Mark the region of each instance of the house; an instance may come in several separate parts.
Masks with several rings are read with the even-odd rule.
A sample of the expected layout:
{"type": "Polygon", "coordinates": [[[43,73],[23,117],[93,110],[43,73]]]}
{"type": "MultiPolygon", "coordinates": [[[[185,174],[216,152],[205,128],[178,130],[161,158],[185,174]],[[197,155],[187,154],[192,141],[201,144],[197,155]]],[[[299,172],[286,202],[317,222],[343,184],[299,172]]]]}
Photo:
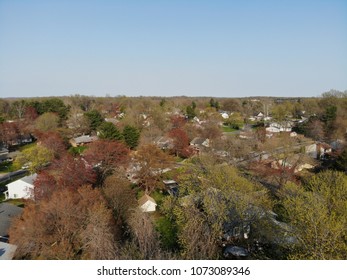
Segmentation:
{"type": "Polygon", "coordinates": [[[293,169],[293,172],[296,173],[300,172],[305,169],[310,169],[314,168],[314,165],[311,164],[306,162],[299,162],[299,160],[298,156],[295,156],[294,154],[294,156],[288,159],[284,160],[281,159],[276,161],[272,161],[271,164],[271,168],[276,169],[283,169],[281,168],[293,169]]]}
{"type": "Polygon", "coordinates": [[[95,141],[98,140],[98,137],[96,136],[82,135],[82,136],[74,138],[73,138],[69,141],[72,146],[75,147],[82,146],[84,145],[95,141]]]}
{"type": "Polygon", "coordinates": [[[146,194],[143,196],[138,200],[139,206],[142,212],[155,212],[157,204],[153,198],[146,194]]]}
{"type": "Polygon", "coordinates": [[[0,145],[0,162],[6,161],[8,159],[9,151],[8,149],[3,146],[0,145]]]}
{"type": "Polygon", "coordinates": [[[317,148],[317,144],[315,143],[313,144],[311,144],[304,147],[305,154],[306,154],[311,157],[317,159],[318,155],[317,148]]]}
{"type": "Polygon", "coordinates": [[[319,159],[323,159],[326,157],[327,153],[328,155],[332,153],[332,148],[329,144],[323,143],[318,143],[317,146],[317,150],[319,151],[317,151],[319,159]]]}
{"type": "Polygon", "coordinates": [[[194,147],[195,149],[199,150],[204,147],[207,148],[209,147],[209,139],[207,138],[195,137],[190,143],[190,145],[194,147]]]}
{"type": "Polygon", "coordinates": [[[4,147],[0,147],[0,155],[8,155],[9,154],[9,150],[8,149],[4,147]]]}
{"type": "Polygon", "coordinates": [[[104,120],[107,122],[114,123],[112,124],[117,125],[119,122],[119,120],[115,118],[105,118],[104,120]]]}
{"type": "Polygon", "coordinates": [[[170,138],[163,136],[160,137],[155,140],[154,141],[155,145],[159,147],[160,149],[164,150],[168,150],[173,148],[173,140],[170,138]]]}
{"type": "Polygon", "coordinates": [[[266,131],[272,133],[286,132],[290,132],[292,131],[293,123],[289,121],[285,121],[287,122],[280,122],[282,123],[274,122],[270,123],[269,127],[266,127],[266,131]]]}
{"type": "Polygon", "coordinates": [[[178,188],[179,186],[177,182],[173,180],[163,180],[163,182],[165,186],[165,188],[170,195],[174,196],[178,196],[179,189],[178,188]]]}
{"type": "Polygon", "coordinates": [[[33,142],[33,138],[32,137],[30,134],[24,134],[26,135],[22,135],[21,138],[21,144],[28,144],[33,142]]]}
{"type": "Polygon", "coordinates": [[[8,190],[5,193],[5,198],[8,199],[17,199],[21,198],[26,199],[31,198],[34,187],[34,182],[37,178],[37,174],[35,173],[36,174],[29,175],[8,184],[7,185],[8,190]]]}
{"type": "Polygon", "coordinates": [[[221,111],[219,112],[222,118],[224,119],[228,119],[229,117],[229,116],[228,112],[224,111],[221,111]]]}
{"type": "Polygon", "coordinates": [[[329,144],[323,143],[314,143],[304,147],[305,154],[315,159],[322,159],[328,154],[332,153],[333,148],[329,144]]]}

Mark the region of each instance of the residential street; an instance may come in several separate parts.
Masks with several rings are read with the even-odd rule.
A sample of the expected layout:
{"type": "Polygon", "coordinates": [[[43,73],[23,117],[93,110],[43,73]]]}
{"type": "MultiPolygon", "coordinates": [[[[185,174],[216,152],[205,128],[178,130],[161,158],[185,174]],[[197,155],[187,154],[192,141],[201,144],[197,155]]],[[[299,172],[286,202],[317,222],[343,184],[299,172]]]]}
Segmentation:
{"type": "Polygon", "coordinates": [[[28,170],[18,170],[16,171],[3,174],[0,174],[0,183],[4,182],[5,181],[10,179],[15,176],[23,175],[28,172],[26,171],[28,170]]]}

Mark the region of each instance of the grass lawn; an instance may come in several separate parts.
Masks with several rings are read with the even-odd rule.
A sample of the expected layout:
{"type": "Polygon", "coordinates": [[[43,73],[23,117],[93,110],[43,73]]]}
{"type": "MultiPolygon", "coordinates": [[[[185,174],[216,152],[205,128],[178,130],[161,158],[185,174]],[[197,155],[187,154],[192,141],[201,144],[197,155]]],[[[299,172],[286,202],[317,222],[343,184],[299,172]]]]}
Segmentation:
{"type": "Polygon", "coordinates": [[[25,200],[21,199],[10,199],[5,202],[7,202],[22,208],[24,208],[25,204],[25,200]]]}
{"type": "Polygon", "coordinates": [[[223,126],[222,128],[223,132],[233,132],[238,130],[228,126],[223,126]]]}
{"type": "Polygon", "coordinates": [[[22,152],[27,149],[31,148],[37,145],[37,143],[35,142],[33,143],[27,144],[20,147],[19,146],[19,151],[22,152]]]}
{"type": "Polygon", "coordinates": [[[4,162],[0,163],[0,173],[6,173],[16,171],[20,169],[20,167],[15,165],[14,166],[12,162],[4,162]]]}
{"type": "Polygon", "coordinates": [[[79,155],[83,153],[87,148],[87,146],[80,146],[76,147],[70,147],[68,151],[73,155],[79,155]]]}

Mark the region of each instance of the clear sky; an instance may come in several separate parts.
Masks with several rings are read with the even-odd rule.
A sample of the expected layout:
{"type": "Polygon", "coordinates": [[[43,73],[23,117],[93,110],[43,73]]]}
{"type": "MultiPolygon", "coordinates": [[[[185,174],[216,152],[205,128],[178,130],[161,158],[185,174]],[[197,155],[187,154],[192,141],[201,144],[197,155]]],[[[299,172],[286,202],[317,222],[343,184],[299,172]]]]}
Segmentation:
{"type": "Polygon", "coordinates": [[[330,89],[347,90],[347,0],[296,0],[282,1],[238,0],[126,0],[120,1],[92,0],[0,0],[0,97],[26,97],[79,94],[101,96],[109,95],[146,96],[173,96],[177,95],[234,97],[251,96],[317,96],[330,89]]]}

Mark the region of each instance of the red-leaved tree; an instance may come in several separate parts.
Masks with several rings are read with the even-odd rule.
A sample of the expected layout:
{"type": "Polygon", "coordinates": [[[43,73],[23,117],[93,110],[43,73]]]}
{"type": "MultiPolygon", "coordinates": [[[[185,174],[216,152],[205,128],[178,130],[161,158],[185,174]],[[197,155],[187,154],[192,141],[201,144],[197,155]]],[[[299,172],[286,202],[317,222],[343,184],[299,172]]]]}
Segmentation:
{"type": "Polygon", "coordinates": [[[130,150],[126,145],[121,142],[116,141],[104,140],[99,140],[90,144],[85,152],[83,156],[88,163],[99,170],[102,179],[103,179],[110,174],[115,170],[121,167],[125,167],[129,161],[129,154],[130,150]]]}
{"type": "Polygon", "coordinates": [[[55,158],[59,158],[65,155],[67,147],[66,146],[63,139],[60,134],[56,132],[51,131],[49,132],[38,132],[36,135],[40,144],[45,147],[53,151],[55,158]]]}
{"type": "Polygon", "coordinates": [[[35,200],[41,200],[39,199],[50,197],[52,193],[56,190],[63,189],[70,189],[74,190],[83,185],[93,185],[96,181],[96,173],[93,169],[83,158],[79,157],[75,158],[68,154],[65,155],[65,156],[59,159],[54,160],[50,166],[46,169],[39,173],[37,178],[34,183],[35,186],[34,193],[35,200]]]}
{"type": "Polygon", "coordinates": [[[175,156],[180,156],[186,158],[192,155],[193,152],[189,145],[189,139],[187,134],[183,129],[179,128],[173,128],[168,134],[171,139],[172,137],[174,146],[173,148],[173,152],[177,155],[175,156]]]}

